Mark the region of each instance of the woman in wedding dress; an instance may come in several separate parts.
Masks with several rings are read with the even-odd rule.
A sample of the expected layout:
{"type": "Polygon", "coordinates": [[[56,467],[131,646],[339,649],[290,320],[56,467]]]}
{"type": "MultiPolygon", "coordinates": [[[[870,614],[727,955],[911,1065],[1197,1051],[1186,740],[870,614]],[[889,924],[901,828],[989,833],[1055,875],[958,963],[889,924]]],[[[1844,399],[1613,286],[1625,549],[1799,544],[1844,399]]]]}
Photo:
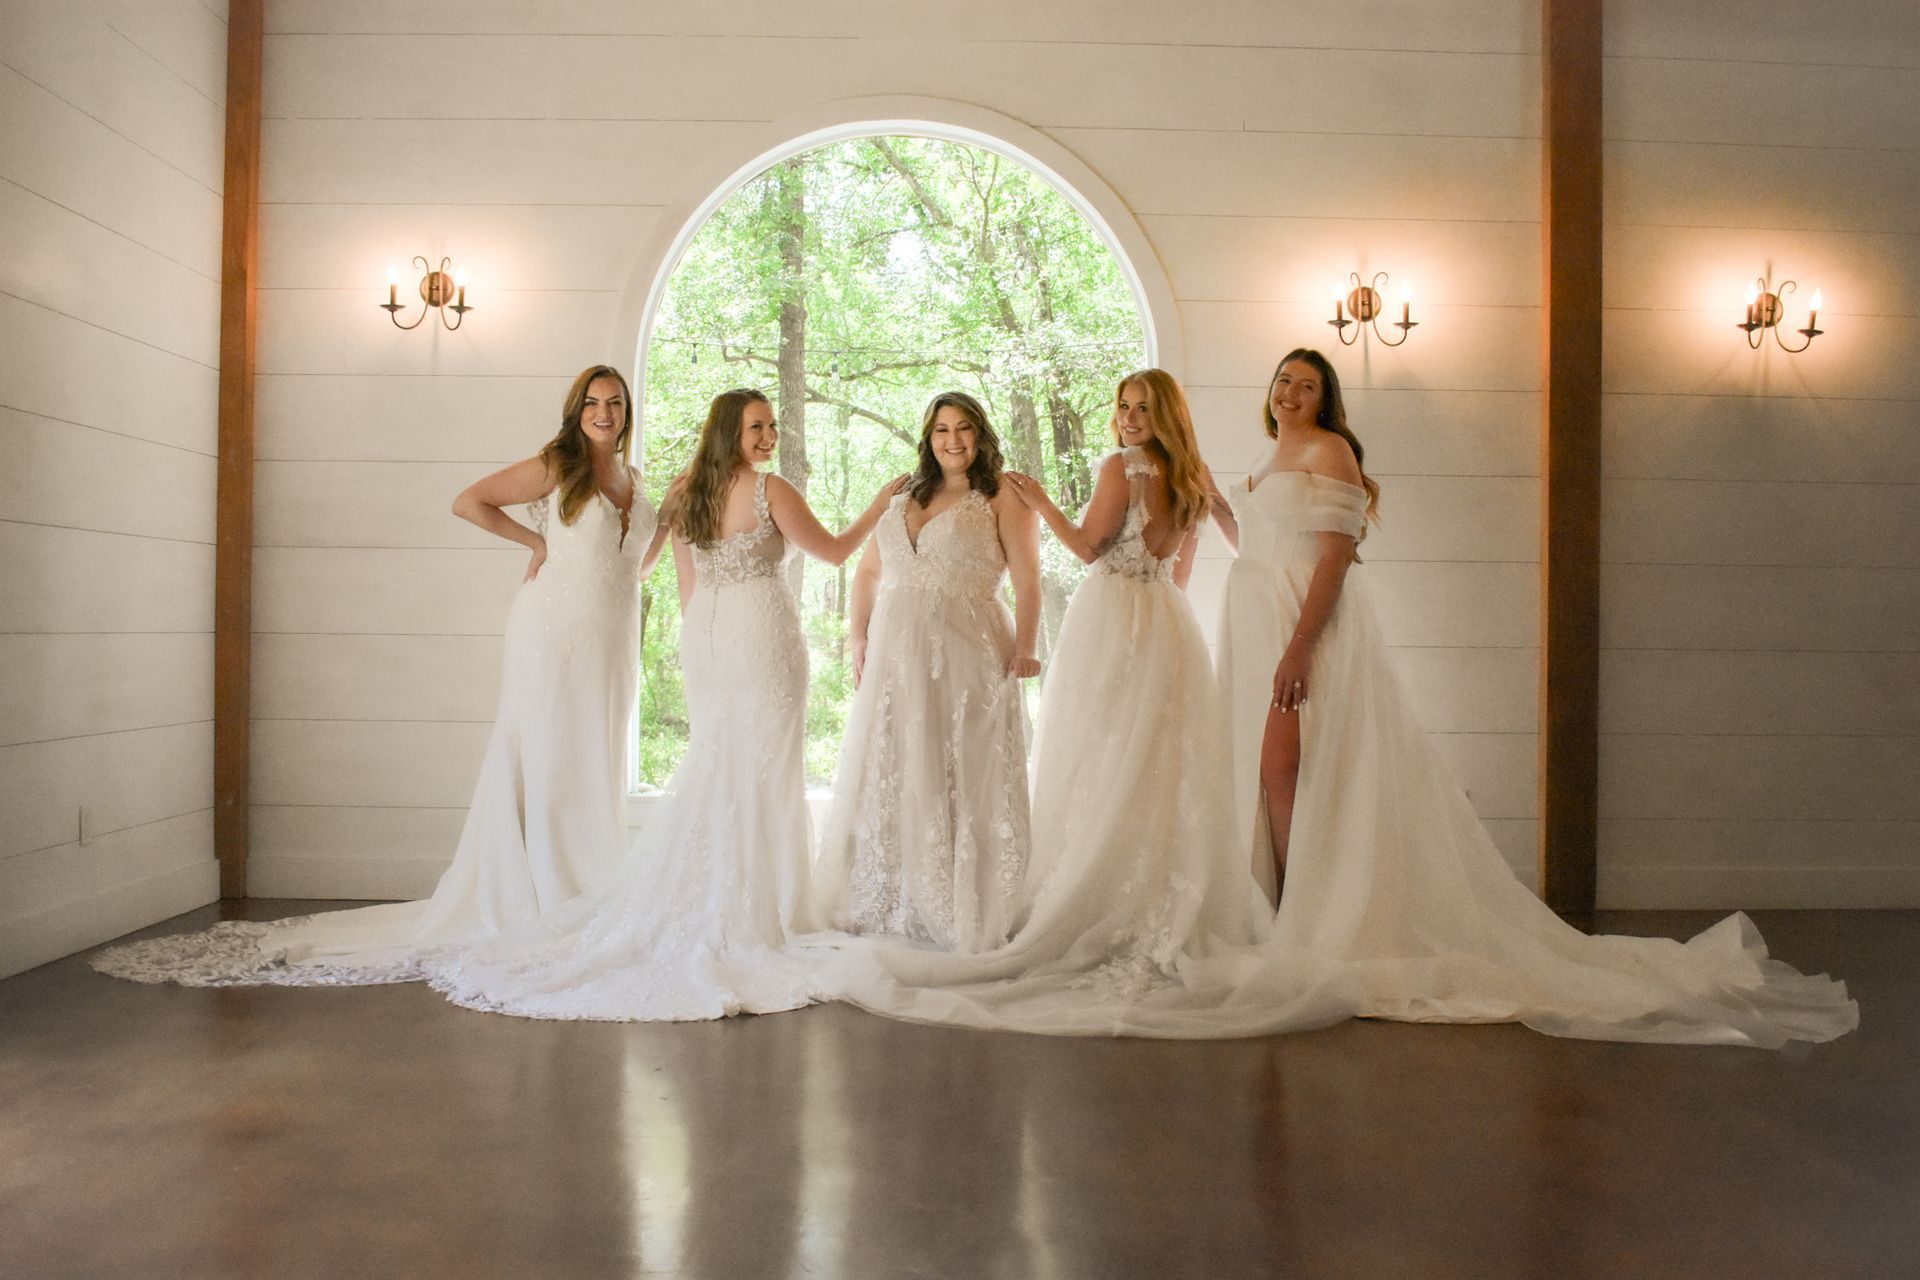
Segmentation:
{"type": "Polygon", "coordinates": [[[630,462],[631,398],[625,379],[609,366],[594,366],[577,376],[566,398],[560,430],[539,454],[483,478],[458,496],[454,513],[529,550],[531,559],[508,616],[500,706],[454,858],[430,898],[260,924],[230,921],[208,932],[142,941],[108,950],[93,960],[99,971],[140,981],[206,985],[344,985],[416,980],[426,959],[447,948],[530,925],[544,912],[610,879],[626,850],[627,726],[637,672],[639,584],[659,556],[664,538],[630,462]],[[519,523],[502,508],[528,503],[532,526],[519,523]]]}
{"type": "Polygon", "coordinates": [[[1032,478],[1007,472],[1005,482],[1091,570],[1068,605],[1043,697],[1035,753],[1032,811],[1033,852],[1017,930],[1007,945],[983,954],[955,955],[901,946],[845,947],[823,972],[822,988],[873,1011],[908,1019],[1054,1034],[1245,1035],[1244,1020],[1256,1017],[1260,1030],[1318,1025],[1349,1016],[1349,1001],[1324,969],[1305,962],[1238,995],[1252,1011],[1227,1008],[1236,991],[1225,979],[1206,989],[1181,983],[1180,966],[1191,957],[1245,952],[1270,928],[1271,914],[1251,876],[1220,792],[1229,773],[1218,691],[1205,641],[1183,591],[1213,484],[1198,452],[1184,393],[1170,374],[1153,368],[1128,375],[1117,387],[1111,423],[1120,449],[1102,460],[1082,524],[1072,523],[1032,478]]]}
{"type": "Polygon", "coordinates": [[[924,414],[912,487],[892,501],[856,574],[849,623],[857,690],[846,728],[829,822],[818,867],[821,896],[833,925],[857,934],[895,935],[947,950],[980,951],[1005,942],[1029,852],[1029,820],[1022,678],[1038,675],[1039,561],[1034,516],[1001,481],[1001,450],[981,405],[963,392],[936,395],[924,414]],[[1012,579],[1016,609],[1011,623],[999,596],[1003,574],[1012,579]]]}
{"type": "Polygon", "coordinates": [[[790,483],[758,469],[773,460],[778,428],[765,395],[742,387],[715,397],[700,434],[695,460],[666,500],[684,611],[680,649],[689,711],[688,748],[649,824],[612,883],[530,928],[441,959],[432,972],[433,985],[464,1006],[537,1018],[634,1021],[696,1020],[797,1008],[811,1000],[810,971],[784,950],[793,931],[813,919],[803,765],[807,664],[799,618],[782,568],[791,546],[838,565],[864,542],[905,477],[884,486],[863,514],[839,535],[825,530],[790,483]]]}
{"type": "MultiPolygon", "coordinates": [[[[1346,419],[1337,376],[1322,354],[1296,349],[1281,360],[1270,383],[1264,417],[1272,448],[1215,513],[1238,550],[1225,590],[1217,660],[1228,708],[1233,791],[1230,815],[1236,847],[1281,882],[1274,943],[1344,964],[1359,984],[1361,1015],[1419,1021],[1518,1021],[1551,1034],[1601,1039],[1777,1046],[1790,1039],[1829,1040],[1857,1024],[1857,1009],[1842,984],[1771,961],[1751,921],[1737,913],[1684,944],[1669,939],[1586,935],[1565,924],[1514,876],[1411,712],[1381,634],[1355,552],[1378,494],[1346,419]]],[[[1239,961],[1235,975],[1193,972],[1197,983],[1255,974],[1239,961]]]]}

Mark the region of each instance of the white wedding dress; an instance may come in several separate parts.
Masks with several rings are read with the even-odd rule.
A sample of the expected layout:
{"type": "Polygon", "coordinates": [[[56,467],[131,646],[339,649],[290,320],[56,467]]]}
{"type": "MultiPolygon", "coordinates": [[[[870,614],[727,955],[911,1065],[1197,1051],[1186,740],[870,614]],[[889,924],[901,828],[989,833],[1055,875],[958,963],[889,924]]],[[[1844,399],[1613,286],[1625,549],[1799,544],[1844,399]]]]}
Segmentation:
{"type": "Polygon", "coordinates": [[[1005,671],[1014,640],[1012,621],[998,594],[1007,566],[989,499],[971,490],[909,537],[906,522],[909,494],[895,495],[876,529],[883,570],[862,679],[849,714],[818,871],[821,899],[832,925],[855,934],[898,935],[948,950],[981,951],[1005,942],[1026,868],[1029,840],[1025,712],[1020,682],[1005,671]]]}
{"type": "Polygon", "coordinates": [[[626,850],[628,716],[635,694],[639,637],[639,568],[657,519],[640,488],[639,472],[629,466],[634,498],[624,536],[619,509],[602,494],[587,501],[570,525],[551,518],[558,491],[528,505],[531,522],[547,541],[547,557],[536,577],[519,587],[508,615],[499,709],[453,860],[428,899],[292,918],[267,924],[228,921],[204,932],[141,941],[109,949],[92,960],[99,971],[137,981],[195,985],[355,985],[419,980],[425,962],[445,949],[529,925],[543,913],[610,879],[626,850]]]}
{"type": "Polygon", "coordinates": [[[1043,697],[1035,749],[1032,856],[1020,927],[1006,946],[978,955],[949,954],[903,945],[842,944],[820,977],[823,991],[873,1011],[904,1019],[1048,1034],[1219,1037],[1321,1025],[1350,1016],[1352,992],[1340,984],[1336,968],[1301,958],[1283,973],[1273,967],[1280,948],[1269,945],[1257,973],[1248,973],[1248,949],[1271,930],[1271,910],[1252,878],[1224,801],[1229,768],[1216,680],[1203,636],[1169,559],[1153,557],[1144,539],[1147,487],[1160,471],[1143,449],[1123,450],[1129,500],[1121,529],[1075,592],[1063,621],[1043,697]],[[1222,958],[1207,986],[1184,980],[1182,967],[1207,955],[1222,958]]]}
{"type": "MultiPolygon", "coordinates": [[[[1772,961],[1751,921],[1737,913],[1685,943],[1668,939],[1586,935],[1564,923],[1515,877],[1413,715],[1373,613],[1364,566],[1355,565],[1314,650],[1285,886],[1275,928],[1273,972],[1283,972],[1300,952],[1345,965],[1358,987],[1358,1015],[1417,1021],[1519,1021],[1550,1034],[1594,1039],[1777,1046],[1789,1040],[1827,1041],[1857,1025],[1857,1010],[1841,983],[1772,961]]],[[[1358,537],[1364,528],[1365,491],[1334,479],[1290,470],[1232,490],[1241,543],[1226,586],[1217,658],[1231,723],[1232,777],[1231,825],[1242,863],[1270,864],[1256,776],[1277,661],[1295,626],[1314,571],[1319,531],[1358,537]]],[[[1191,976],[1198,983],[1263,981],[1259,965],[1242,956],[1191,976]]]]}
{"type": "Polygon", "coordinates": [[[764,472],[755,478],[756,527],[693,552],[696,584],[683,619],[680,645],[690,722],[688,748],[653,816],[613,882],[535,926],[440,958],[432,967],[431,983],[461,1006],[534,1018],[625,1021],[699,1020],[796,1008],[811,1001],[808,965],[783,950],[798,922],[812,919],[803,761],[808,661],[796,609],[782,569],[788,547],[768,512],[764,472]]]}

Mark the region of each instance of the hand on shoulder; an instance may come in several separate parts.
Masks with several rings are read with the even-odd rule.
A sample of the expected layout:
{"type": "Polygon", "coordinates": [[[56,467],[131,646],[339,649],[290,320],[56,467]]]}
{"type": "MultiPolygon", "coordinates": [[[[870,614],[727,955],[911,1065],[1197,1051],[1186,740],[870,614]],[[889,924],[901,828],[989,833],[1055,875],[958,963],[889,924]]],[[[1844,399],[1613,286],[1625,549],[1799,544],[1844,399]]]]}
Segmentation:
{"type": "Polygon", "coordinates": [[[1009,469],[1000,474],[1001,488],[993,501],[997,505],[1001,496],[1010,492],[1021,503],[1030,507],[1035,505],[1041,495],[1040,486],[1029,475],[1009,469]]]}
{"type": "Polygon", "coordinates": [[[989,505],[999,518],[1004,519],[1014,515],[1029,519],[1035,518],[1037,505],[1047,497],[1037,482],[1022,473],[1003,472],[1000,478],[1002,482],[993,497],[989,499],[989,505]]]}

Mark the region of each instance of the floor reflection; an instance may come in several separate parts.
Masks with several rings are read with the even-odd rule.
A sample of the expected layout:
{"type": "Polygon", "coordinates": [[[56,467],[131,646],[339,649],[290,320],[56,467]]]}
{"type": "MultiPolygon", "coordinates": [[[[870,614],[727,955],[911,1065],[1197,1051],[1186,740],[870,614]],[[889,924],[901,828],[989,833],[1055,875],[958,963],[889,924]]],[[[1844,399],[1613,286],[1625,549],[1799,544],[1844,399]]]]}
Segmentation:
{"type": "Polygon", "coordinates": [[[755,1280],[793,1275],[800,1234],[803,1186],[808,1161],[801,1134],[810,1091],[806,1027],[799,1017],[783,1015],[740,1024],[631,1029],[621,1073],[620,1124],[633,1216],[629,1229],[638,1266],[698,1280],[755,1280]]]}
{"type": "Polygon", "coordinates": [[[1296,1035],[1225,1043],[1065,1040],[909,1026],[834,1007],[705,1026],[540,1023],[457,1010],[424,988],[211,991],[144,988],[91,974],[79,957],[0,982],[0,1275],[547,1278],[686,1277],[1205,1277],[1314,1276],[1893,1275],[1920,1250],[1920,1161],[1909,1138],[1920,1110],[1920,1006],[1909,974],[1920,914],[1780,913],[1759,923],[1790,963],[1823,957],[1858,983],[1870,1017],[1857,1035],[1798,1054],[1559,1041],[1518,1028],[1352,1024],[1296,1035]]]}

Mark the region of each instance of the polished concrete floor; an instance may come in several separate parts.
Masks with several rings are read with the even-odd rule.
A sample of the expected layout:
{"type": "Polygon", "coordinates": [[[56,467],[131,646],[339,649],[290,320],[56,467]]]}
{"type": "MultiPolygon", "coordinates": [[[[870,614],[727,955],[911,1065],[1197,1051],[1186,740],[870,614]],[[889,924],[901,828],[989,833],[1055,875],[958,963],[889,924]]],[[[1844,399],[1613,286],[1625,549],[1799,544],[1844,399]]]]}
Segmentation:
{"type": "MultiPolygon", "coordinates": [[[[787,1277],[1819,1277],[1920,1275],[1920,974],[1920,912],[1758,914],[1776,955],[1848,978],[1863,1006],[1863,1029],[1832,1045],[1782,1052],[1561,1042],[1514,1026],[1446,1027],[1353,1023],[1295,1036],[1226,1043],[1055,1040],[905,1026],[837,1007],[707,1025],[549,1024],[463,1012],[420,987],[344,990],[146,988],[103,978],[76,957],[0,982],[0,1277],[787,1277]]],[[[1641,914],[1602,917],[1612,931],[1686,934],[1709,917],[1641,914]]],[[[206,924],[212,907],[149,932],[206,924]]],[[[286,913],[296,904],[254,903],[256,918],[286,913]]]]}

